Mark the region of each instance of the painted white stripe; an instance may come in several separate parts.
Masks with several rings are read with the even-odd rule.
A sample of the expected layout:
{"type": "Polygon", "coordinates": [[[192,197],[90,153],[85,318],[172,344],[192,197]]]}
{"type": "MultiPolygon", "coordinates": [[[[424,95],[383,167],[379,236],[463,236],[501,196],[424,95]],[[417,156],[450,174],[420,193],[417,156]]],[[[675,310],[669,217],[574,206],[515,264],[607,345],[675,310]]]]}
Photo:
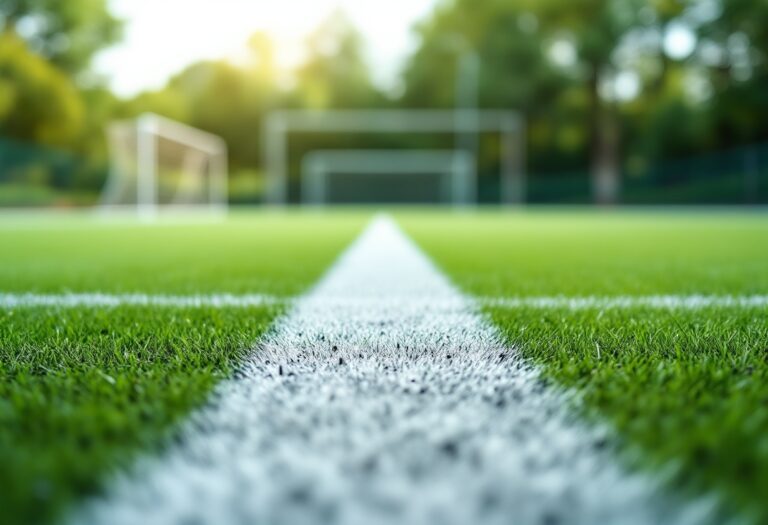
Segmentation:
{"type": "Polygon", "coordinates": [[[572,416],[562,394],[546,386],[536,372],[500,341],[498,332],[476,313],[476,305],[459,293],[388,219],[376,220],[309,294],[296,301],[291,310],[254,350],[237,377],[220,385],[208,406],[191,416],[176,445],[160,457],[143,459],[131,472],[114,480],[105,498],[89,502],[72,519],[72,523],[152,524],[394,524],[701,523],[712,509],[712,500],[683,504],[665,496],[657,481],[622,471],[609,453],[611,438],[606,429],[585,426],[572,416]]]}
{"type": "Polygon", "coordinates": [[[541,309],[545,310],[554,309],[579,310],[600,309],[629,309],[640,308],[670,310],[697,310],[709,308],[763,308],[768,307],[768,295],[723,296],[717,295],[655,295],[651,296],[625,296],[603,297],[597,296],[575,297],[560,296],[546,297],[489,297],[477,299],[484,306],[514,309],[541,309]]]}
{"type": "Polygon", "coordinates": [[[76,308],[86,307],[93,308],[103,307],[107,308],[123,306],[187,307],[192,308],[201,308],[205,307],[220,308],[228,307],[241,308],[270,305],[284,303],[287,299],[276,296],[257,294],[240,295],[224,294],[198,295],[167,295],[133,294],[81,293],[49,294],[38,294],[26,293],[22,294],[0,293],[0,308],[7,309],[37,307],[76,308]]]}
{"type": "MultiPolygon", "coordinates": [[[[477,297],[474,302],[482,306],[515,309],[559,309],[576,310],[599,309],[628,309],[639,308],[673,310],[697,310],[709,308],[735,308],[740,309],[768,307],[768,295],[653,295],[649,296],[588,296],[580,297],[558,296],[508,297],[477,297]]],[[[111,307],[128,306],[242,308],[287,303],[289,298],[265,294],[208,294],[192,295],[134,294],[114,294],[96,292],[90,293],[41,294],[29,293],[0,293],[0,309],[43,307],[72,308],[87,307],[111,307]]],[[[327,300],[350,307],[366,308],[371,306],[371,297],[328,297],[327,300]]],[[[410,300],[416,305],[433,307],[450,306],[436,304],[436,299],[429,297],[415,297],[410,300]]],[[[399,299],[377,298],[372,301],[378,304],[388,301],[397,303],[399,299]]]]}

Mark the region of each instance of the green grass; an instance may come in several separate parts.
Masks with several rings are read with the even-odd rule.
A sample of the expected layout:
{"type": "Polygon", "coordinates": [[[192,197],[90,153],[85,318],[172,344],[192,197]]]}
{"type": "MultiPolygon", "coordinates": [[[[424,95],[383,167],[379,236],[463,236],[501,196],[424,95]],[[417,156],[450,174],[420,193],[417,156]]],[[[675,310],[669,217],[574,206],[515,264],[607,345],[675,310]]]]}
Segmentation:
{"type": "MultiPolygon", "coordinates": [[[[131,463],[137,452],[160,448],[173,434],[174,424],[205,399],[213,386],[228,375],[283,308],[279,307],[223,308],[121,307],[111,308],[34,308],[0,309],[0,505],[3,523],[33,524],[54,522],[74,501],[97,491],[108,474],[131,463]]],[[[167,223],[151,227],[128,222],[102,223],[83,216],[4,215],[0,222],[0,292],[60,292],[65,291],[175,293],[239,292],[292,295],[310,286],[364,225],[363,215],[254,214],[238,216],[224,223],[167,223]]]]}
{"type": "Polygon", "coordinates": [[[676,294],[701,293],[724,294],[768,293],[768,215],[707,212],[655,214],[651,212],[535,212],[503,215],[492,212],[474,214],[399,214],[400,222],[418,241],[463,286],[473,293],[483,295],[551,296],[676,294]]]}
{"type": "MultiPolygon", "coordinates": [[[[281,311],[280,306],[240,309],[123,307],[111,308],[22,308],[0,311],[0,521],[12,523],[50,523],[75,501],[96,491],[109,473],[129,465],[139,451],[157,449],[172,435],[177,422],[202,402],[215,384],[225,377],[281,311]]],[[[726,511],[749,517],[755,523],[768,521],[768,390],[768,309],[710,308],[698,311],[521,309],[488,308],[487,313],[507,337],[553,381],[579,394],[586,417],[613,423],[628,461],[640,468],[679,467],[672,483],[684,493],[717,492],[728,502],[726,511]]],[[[452,214],[402,210],[397,216],[401,224],[461,287],[478,296],[603,296],[665,294],[768,294],[768,215],[725,212],[677,213],[548,212],[505,214],[490,212],[452,214]]],[[[309,287],[365,224],[367,213],[264,213],[236,215],[224,223],[165,221],[153,226],[74,215],[2,214],[0,220],[0,292],[266,293],[289,297],[309,287]]]]}
{"type": "MultiPolygon", "coordinates": [[[[709,308],[704,310],[667,312],[644,309],[585,311],[488,308],[488,315],[507,337],[552,380],[579,393],[587,417],[610,421],[617,428],[626,459],[636,467],[653,469],[671,465],[678,467],[672,482],[682,493],[699,494],[713,492],[723,497],[725,514],[735,514],[757,523],[768,522],[768,342],[768,309],[709,308]]],[[[768,292],[768,215],[716,213],[538,213],[503,215],[488,213],[441,216],[401,215],[401,223],[458,284],[472,294],[487,296],[691,294],[764,294],[768,292]]]]}
{"type": "Polygon", "coordinates": [[[230,372],[234,363],[266,328],[276,312],[272,309],[229,310],[122,307],[108,310],[83,308],[58,310],[34,308],[0,312],[0,487],[0,506],[13,523],[47,523],[57,516],[69,502],[97,490],[105,474],[128,463],[134,451],[160,446],[172,425],[205,397],[215,383],[230,372]]]}
{"type": "Polygon", "coordinates": [[[317,278],[319,274],[364,226],[367,215],[360,213],[292,213],[264,212],[236,214],[225,222],[166,219],[157,224],[143,225],[134,221],[65,214],[0,214],[0,290],[6,292],[47,292],[84,291],[198,294],[223,292],[292,295],[298,293],[317,278]]]}

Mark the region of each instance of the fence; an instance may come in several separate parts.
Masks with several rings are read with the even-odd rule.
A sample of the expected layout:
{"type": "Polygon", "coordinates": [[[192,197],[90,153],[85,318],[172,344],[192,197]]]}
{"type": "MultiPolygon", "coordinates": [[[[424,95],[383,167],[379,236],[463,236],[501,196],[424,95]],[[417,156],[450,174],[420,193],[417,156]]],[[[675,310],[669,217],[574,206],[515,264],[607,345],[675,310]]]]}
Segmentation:
{"type": "MultiPolygon", "coordinates": [[[[768,143],[746,146],[684,158],[674,159],[653,163],[643,168],[625,169],[622,175],[620,202],[624,204],[662,205],[711,204],[768,204],[768,143]]],[[[22,142],[0,139],[0,206],[36,206],[89,205],[95,203],[106,176],[107,164],[85,159],[72,153],[22,142]]],[[[592,195],[589,173],[585,170],[553,174],[532,173],[527,178],[526,202],[532,204],[592,204],[592,195]]],[[[486,203],[498,203],[500,194],[498,175],[494,169],[480,171],[478,193],[480,201],[486,203]]]]}
{"type": "MultiPolygon", "coordinates": [[[[622,172],[620,202],[624,204],[768,204],[768,144],[754,144],[731,149],[653,163],[644,168],[626,169],[622,172]]],[[[591,182],[587,170],[554,174],[533,174],[528,177],[528,203],[588,204],[592,202],[591,182]]]]}

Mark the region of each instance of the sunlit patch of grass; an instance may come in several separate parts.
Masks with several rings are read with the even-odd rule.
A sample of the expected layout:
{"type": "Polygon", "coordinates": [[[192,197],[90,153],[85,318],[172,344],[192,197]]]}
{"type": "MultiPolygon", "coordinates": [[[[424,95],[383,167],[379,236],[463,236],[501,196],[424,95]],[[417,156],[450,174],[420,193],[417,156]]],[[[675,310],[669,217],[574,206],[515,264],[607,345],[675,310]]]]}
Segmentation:
{"type": "Polygon", "coordinates": [[[263,212],[234,214],[228,219],[220,221],[162,219],[156,224],[144,224],[128,218],[96,218],[84,215],[0,215],[0,292],[85,292],[198,294],[213,293],[261,293],[291,296],[299,293],[319,275],[363,228],[368,216],[364,213],[331,213],[263,212]]]}

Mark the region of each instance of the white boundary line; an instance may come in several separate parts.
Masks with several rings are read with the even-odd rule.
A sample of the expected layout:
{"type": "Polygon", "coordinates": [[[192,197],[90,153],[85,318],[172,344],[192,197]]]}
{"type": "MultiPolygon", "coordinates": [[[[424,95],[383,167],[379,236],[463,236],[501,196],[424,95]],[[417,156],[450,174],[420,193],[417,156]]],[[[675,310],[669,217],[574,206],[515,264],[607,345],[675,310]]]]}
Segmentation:
{"type": "MultiPolygon", "coordinates": [[[[145,294],[141,293],[115,294],[94,292],[90,293],[39,294],[33,293],[0,293],[0,309],[45,307],[68,308],[110,308],[124,306],[141,306],[195,308],[242,308],[285,304],[292,300],[288,297],[265,294],[210,294],[186,295],[145,294]]],[[[711,308],[729,308],[744,309],[768,307],[768,295],[649,295],[645,296],[584,296],[478,297],[473,300],[480,306],[509,309],[574,310],[590,310],[633,309],[638,308],[662,310],[697,310],[711,308]]],[[[336,304],[344,303],[364,307],[372,300],[367,298],[329,297],[336,304]]],[[[414,297],[412,301],[416,304],[436,306],[435,299],[414,297]]],[[[378,297],[375,302],[387,301],[378,297]]]]}
{"type": "Polygon", "coordinates": [[[235,295],[231,294],[189,295],[158,295],[134,293],[130,294],[84,293],[42,294],[25,293],[21,294],[7,293],[0,293],[0,308],[5,309],[43,307],[68,308],[111,308],[123,306],[141,306],[195,308],[225,308],[230,307],[241,308],[264,306],[286,303],[288,299],[283,297],[260,294],[235,295]]]}
{"type": "Polygon", "coordinates": [[[607,310],[616,309],[630,309],[641,308],[665,310],[696,310],[710,308],[761,308],[768,307],[768,295],[652,295],[648,296],[595,296],[573,297],[564,296],[538,297],[487,297],[477,299],[483,306],[514,309],[555,309],[578,310],[603,309],[607,310]]]}
{"type": "Polygon", "coordinates": [[[499,332],[477,313],[475,302],[459,293],[392,221],[379,218],[358,238],[313,290],[293,303],[291,311],[262,339],[236,377],[219,385],[209,404],[191,417],[170,449],[158,457],[143,458],[132,471],[113,480],[105,497],[88,502],[71,520],[78,524],[288,524],[523,525],[549,523],[704,524],[715,503],[712,497],[683,504],[666,494],[659,479],[625,472],[611,455],[611,433],[575,419],[568,399],[540,379],[538,373],[502,342],[499,332]]]}

